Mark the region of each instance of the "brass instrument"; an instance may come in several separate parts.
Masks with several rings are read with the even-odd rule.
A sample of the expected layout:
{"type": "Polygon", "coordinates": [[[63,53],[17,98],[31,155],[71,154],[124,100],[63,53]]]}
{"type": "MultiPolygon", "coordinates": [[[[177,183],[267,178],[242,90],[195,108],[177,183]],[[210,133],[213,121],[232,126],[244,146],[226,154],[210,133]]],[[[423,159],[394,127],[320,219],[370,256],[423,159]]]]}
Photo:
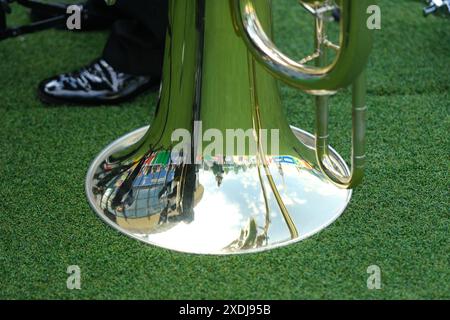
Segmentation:
{"type": "Polygon", "coordinates": [[[139,129],[115,141],[100,153],[90,167],[86,182],[86,189],[90,205],[104,221],[127,235],[147,243],[178,251],[207,254],[228,254],[261,251],[289,244],[306,238],[323,229],[339,217],[349,203],[353,187],[362,181],[364,163],[365,111],[365,68],[371,48],[371,31],[366,27],[368,0],[300,1],[314,15],[316,52],[298,63],[284,54],[271,41],[271,0],[169,0],[169,18],[162,83],[155,118],[151,126],[139,129]],[[353,89],[353,129],[352,166],[351,171],[340,156],[328,144],[329,97],[337,91],[351,85],[353,89]],[[299,129],[290,127],[283,113],[276,78],[281,80],[316,97],[317,124],[315,136],[299,129]],[[340,41],[335,45],[327,38],[325,14],[337,4],[341,10],[340,41]],[[174,139],[174,132],[187,132],[192,136],[190,143],[179,148],[179,139],[174,139]],[[326,50],[336,51],[336,59],[329,64],[326,58],[326,50]],[[237,133],[245,133],[243,141],[237,133]]]}

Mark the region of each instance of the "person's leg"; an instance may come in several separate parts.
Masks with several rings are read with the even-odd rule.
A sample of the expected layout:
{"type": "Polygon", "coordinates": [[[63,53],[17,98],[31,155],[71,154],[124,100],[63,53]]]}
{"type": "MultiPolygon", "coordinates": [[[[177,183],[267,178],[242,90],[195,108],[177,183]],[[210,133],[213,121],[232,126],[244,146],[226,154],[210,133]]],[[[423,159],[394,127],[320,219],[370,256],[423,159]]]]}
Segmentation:
{"type": "MultiPolygon", "coordinates": [[[[76,3],[83,6],[83,13],[81,17],[81,30],[75,30],[80,32],[98,30],[109,29],[116,20],[122,18],[119,10],[114,6],[107,6],[104,0],[88,0],[83,2],[78,2],[76,3]]],[[[30,14],[31,21],[36,22],[48,19],[59,15],[46,9],[38,6],[31,9],[30,14]]],[[[65,26],[62,26],[57,29],[67,30],[65,26]]],[[[67,6],[72,5],[69,3],[63,3],[67,6]]]]}
{"type": "Polygon", "coordinates": [[[103,57],[111,66],[127,74],[161,76],[164,49],[165,35],[168,22],[168,5],[167,0],[118,0],[116,9],[121,12],[123,18],[115,22],[112,28],[111,34],[103,53],[103,57]]]}
{"type": "MultiPolygon", "coordinates": [[[[126,101],[145,91],[159,86],[161,75],[163,59],[165,33],[168,22],[168,8],[167,0],[119,0],[115,9],[120,15],[120,19],[114,22],[110,36],[104,50],[103,56],[95,61],[90,65],[76,72],[63,74],[43,81],[39,86],[38,93],[42,101],[53,104],[69,104],[73,103],[91,105],[114,104],[126,101]]],[[[100,0],[91,0],[92,2],[100,0]]]]}
{"type": "Polygon", "coordinates": [[[110,28],[113,24],[116,21],[122,17],[119,10],[113,6],[107,6],[104,0],[87,0],[83,5],[84,9],[86,9],[87,14],[83,18],[81,31],[86,30],[98,30],[110,28]]]}

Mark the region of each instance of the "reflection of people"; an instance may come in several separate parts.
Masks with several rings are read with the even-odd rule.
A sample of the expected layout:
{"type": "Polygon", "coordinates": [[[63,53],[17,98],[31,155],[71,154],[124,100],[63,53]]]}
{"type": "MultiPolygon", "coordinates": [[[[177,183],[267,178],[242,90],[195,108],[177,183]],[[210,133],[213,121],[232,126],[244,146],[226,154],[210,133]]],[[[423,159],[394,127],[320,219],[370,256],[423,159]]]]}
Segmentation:
{"type": "Polygon", "coordinates": [[[159,86],[162,68],[165,32],[167,27],[168,5],[166,0],[118,0],[116,4],[110,7],[105,5],[104,0],[88,0],[85,6],[88,16],[81,21],[81,29],[94,29],[112,25],[111,32],[101,57],[92,63],[75,72],[62,74],[41,82],[38,89],[39,96],[45,103],[68,104],[74,103],[94,105],[124,102],[149,89],[159,86]]]}

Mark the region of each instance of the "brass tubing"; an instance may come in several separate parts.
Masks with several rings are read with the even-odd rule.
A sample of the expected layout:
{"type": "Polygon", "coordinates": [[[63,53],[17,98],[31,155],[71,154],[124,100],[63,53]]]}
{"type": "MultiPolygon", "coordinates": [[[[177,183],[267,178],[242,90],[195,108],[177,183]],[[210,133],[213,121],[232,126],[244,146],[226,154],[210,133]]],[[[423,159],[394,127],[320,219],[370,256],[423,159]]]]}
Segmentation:
{"type": "Polygon", "coordinates": [[[360,74],[365,67],[372,47],[372,32],[366,26],[368,0],[341,0],[340,5],[342,18],[340,24],[341,33],[339,46],[340,50],[336,59],[332,64],[320,67],[310,67],[297,62],[287,56],[278,49],[264,30],[258,17],[255,7],[256,0],[230,0],[237,30],[257,61],[276,77],[290,85],[299,89],[319,95],[321,91],[325,94],[351,85],[356,77],[360,74]]]}
{"type": "Polygon", "coordinates": [[[364,174],[365,162],[365,145],[366,123],[366,72],[364,71],[358,76],[353,85],[352,113],[353,122],[352,137],[352,163],[351,174],[347,177],[330,166],[333,164],[331,156],[330,158],[328,123],[329,119],[329,107],[326,101],[325,97],[316,97],[316,151],[317,161],[321,169],[331,182],[342,188],[351,189],[361,182],[364,174]]]}

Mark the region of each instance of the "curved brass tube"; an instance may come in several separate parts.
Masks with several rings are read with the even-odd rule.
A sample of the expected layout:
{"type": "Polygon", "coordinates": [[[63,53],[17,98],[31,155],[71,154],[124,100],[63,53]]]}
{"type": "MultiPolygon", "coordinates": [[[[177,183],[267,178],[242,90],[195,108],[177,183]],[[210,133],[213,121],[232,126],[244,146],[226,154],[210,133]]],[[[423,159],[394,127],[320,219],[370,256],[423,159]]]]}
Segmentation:
{"type": "Polygon", "coordinates": [[[365,162],[365,143],[366,121],[366,112],[367,110],[365,98],[366,86],[366,72],[362,72],[357,78],[353,84],[352,115],[353,120],[352,135],[352,163],[350,176],[338,171],[330,156],[329,143],[328,121],[329,111],[329,106],[325,97],[317,97],[316,106],[316,155],[318,164],[323,173],[328,177],[331,182],[341,188],[350,189],[361,183],[364,174],[365,162]]]}
{"type": "MultiPolygon", "coordinates": [[[[257,61],[263,65],[268,71],[285,83],[312,94],[316,95],[316,159],[319,167],[332,183],[342,188],[349,189],[354,187],[362,181],[365,162],[365,143],[366,109],[365,101],[366,89],[365,68],[372,46],[372,35],[366,24],[368,2],[364,0],[341,0],[341,34],[337,57],[331,65],[324,66],[320,63],[314,67],[304,65],[289,58],[279,50],[265,32],[259,20],[252,0],[230,0],[237,31],[244,40],[249,50],[257,61]],[[352,144],[352,171],[349,176],[342,172],[339,172],[330,155],[329,145],[328,120],[329,113],[328,96],[337,90],[346,87],[353,83],[353,121],[352,144]]],[[[318,47],[319,53],[323,54],[323,48],[318,47]]],[[[322,55],[318,60],[324,60],[322,55]]]]}
{"type": "Polygon", "coordinates": [[[276,77],[290,85],[305,91],[317,94],[323,93],[325,94],[346,87],[352,83],[365,67],[372,47],[372,40],[371,33],[366,24],[368,0],[341,0],[341,26],[340,49],[337,59],[334,63],[326,67],[309,67],[295,61],[288,57],[279,50],[265,32],[258,18],[253,0],[230,0],[231,6],[238,32],[245,42],[257,61],[276,77]]]}

